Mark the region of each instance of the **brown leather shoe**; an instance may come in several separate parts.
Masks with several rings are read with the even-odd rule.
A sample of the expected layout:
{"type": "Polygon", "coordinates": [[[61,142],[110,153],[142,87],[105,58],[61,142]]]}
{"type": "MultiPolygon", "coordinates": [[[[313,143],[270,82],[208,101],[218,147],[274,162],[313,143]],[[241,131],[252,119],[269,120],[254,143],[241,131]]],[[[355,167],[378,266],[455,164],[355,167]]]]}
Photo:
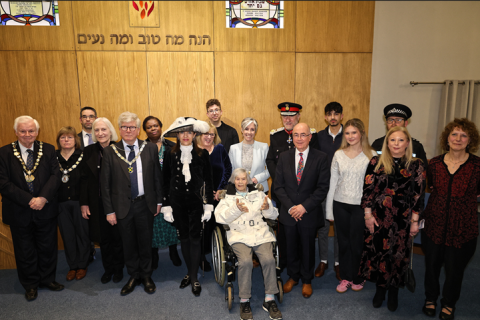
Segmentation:
{"type": "Polygon", "coordinates": [[[67,274],[66,279],[67,281],[71,281],[75,279],[76,275],[76,270],[70,270],[67,274]]]}
{"type": "Polygon", "coordinates": [[[286,283],[285,283],[283,287],[283,291],[284,293],[288,293],[292,290],[293,286],[299,285],[298,284],[298,282],[296,282],[292,279],[290,277],[286,283]]]}
{"type": "Polygon", "coordinates": [[[324,275],[325,271],[328,267],[328,264],[323,262],[321,262],[318,266],[315,271],[315,276],[318,277],[322,277],[324,275]]]}
{"type": "Polygon", "coordinates": [[[76,275],[76,280],[80,280],[82,279],[86,276],[87,270],[88,269],[78,269],[76,275]]]}
{"type": "Polygon", "coordinates": [[[335,265],[337,266],[334,266],[334,270],[336,275],[336,278],[340,281],[342,281],[342,279],[340,275],[340,272],[339,265],[335,265]]]}
{"type": "Polygon", "coordinates": [[[312,295],[313,291],[311,284],[303,284],[302,290],[302,294],[305,298],[309,298],[312,295]]]}

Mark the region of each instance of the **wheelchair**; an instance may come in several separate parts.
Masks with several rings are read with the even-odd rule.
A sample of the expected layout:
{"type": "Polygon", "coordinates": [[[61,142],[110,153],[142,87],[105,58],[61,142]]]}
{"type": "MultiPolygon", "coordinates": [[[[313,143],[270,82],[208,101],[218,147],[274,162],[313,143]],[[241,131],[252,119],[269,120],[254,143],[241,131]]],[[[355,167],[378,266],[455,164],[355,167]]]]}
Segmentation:
{"type": "MultiPolygon", "coordinates": [[[[228,310],[231,310],[234,298],[234,293],[233,282],[235,279],[236,269],[238,265],[238,260],[232,248],[227,241],[226,233],[229,229],[229,225],[216,226],[212,233],[211,245],[212,263],[213,270],[216,281],[222,288],[225,284],[225,299],[227,303],[228,310]]],[[[278,247],[276,242],[273,242],[273,253],[276,264],[277,285],[280,292],[275,295],[279,303],[283,303],[283,281],[280,275],[279,258],[278,247]]],[[[268,225],[271,232],[275,234],[277,224],[276,220],[264,219],[268,225]]],[[[224,196],[224,192],[220,197],[224,196]]]]}

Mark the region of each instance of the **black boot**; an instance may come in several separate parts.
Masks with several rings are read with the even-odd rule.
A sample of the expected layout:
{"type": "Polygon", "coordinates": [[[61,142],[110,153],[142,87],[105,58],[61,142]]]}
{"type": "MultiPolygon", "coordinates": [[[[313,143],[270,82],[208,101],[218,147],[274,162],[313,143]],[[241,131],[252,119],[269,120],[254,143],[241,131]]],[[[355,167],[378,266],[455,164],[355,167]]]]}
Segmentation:
{"type": "Polygon", "coordinates": [[[179,256],[177,249],[177,245],[172,245],[170,246],[169,247],[169,255],[171,260],[175,267],[176,266],[181,266],[182,262],[179,256]]]}
{"type": "Polygon", "coordinates": [[[158,267],[159,263],[159,259],[158,248],[152,248],[152,270],[156,270],[158,267]]]}
{"type": "Polygon", "coordinates": [[[387,306],[390,311],[395,312],[398,307],[398,296],[399,288],[397,287],[390,287],[388,290],[388,297],[387,306]]]}
{"type": "Polygon", "coordinates": [[[373,307],[376,308],[380,308],[382,304],[385,299],[386,291],[387,291],[386,288],[380,286],[376,286],[376,291],[375,295],[373,299],[373,307]]]}

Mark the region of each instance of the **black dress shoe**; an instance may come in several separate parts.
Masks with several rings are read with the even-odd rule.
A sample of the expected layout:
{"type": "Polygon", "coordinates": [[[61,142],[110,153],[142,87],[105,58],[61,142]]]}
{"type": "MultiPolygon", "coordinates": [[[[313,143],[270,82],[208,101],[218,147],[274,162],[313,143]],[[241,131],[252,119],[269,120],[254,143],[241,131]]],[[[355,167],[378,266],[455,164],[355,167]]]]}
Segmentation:
{"type": "Polygon", "coordinates": [[[113,274],[109,272],[105,272],[102,276],[101,279],[101,283],[104,284],[105,284],[111,281],[112,275],[113,274]]]}
{"type": "Polygon", "coordinates": [[[123,268],[122,270],[116,271],[113,276],[113,282],[116,283],[120,282],[123,278],[123,268]]]}
{"type": "Polygon", "coordinates": [[[139,281],[136,279],[132,277],[129,280],[122,289],[121,291],[121,295],[124,296],[129,294],[134,291],[134,289],[138,284],[139,286],[139,281]]]}
{"type": "Polygon", "coordinates": [[[42,288],[46,288],[52,291],[60,291],[64,289],[64,285],[60,284],[55,281],[52,282],[48,284],[40,284],[39,287],[42,288]]]}
{"type": "Polygon", "coordinates": [[[200,296],[201,291],[202,289],[200,283],[198,281],[194,281],[196,282],[192,283],[192,293],[196,296],[200,296]]]}
{"type": "Polygon", "coordinates": [[[432,301],[425,300],[425,303],[422,309],[422,312],[426,315],[430,317],[435,317],[436,311],[436,302],[432,301]],[[434,308],[427,308],[427,306],[434,306],[434,308]]]}
{"type": "Polygon", "coordinates": [[[376,308],[380,308],[384,300],[385,300],[386,290],[385,288],[378,286],[377,285],[375,295],[373,299],[373,307],[376,308]]]}
{"type": "Polygon", "coordinates": [[[143,279],[144,291],[150,294],[154,293],[156,291],[156,287],[151,277],[146,277],[148,278],[143,279]]]}
{"type": "Polygon", "coordinates": [[[191,280],[189,276],[190,275],[186,275],[182,280],[180,285],[179,288],[182,289],[186,287],[191,284],[191,280]]]}
{"type": "Polygon", "coordinates": [[[388,297],[387,306],[390,311],[393,312],[398,308],[398,296],[399,288],[391,287],[388,290],[388,297]]]}
{"type": "Polygon", "coordinates": [[[25,297],[27,301],[31,301],[35,300],[38,296],[38,294],[37,289],[30,289],[25,292],[25,297]]]}

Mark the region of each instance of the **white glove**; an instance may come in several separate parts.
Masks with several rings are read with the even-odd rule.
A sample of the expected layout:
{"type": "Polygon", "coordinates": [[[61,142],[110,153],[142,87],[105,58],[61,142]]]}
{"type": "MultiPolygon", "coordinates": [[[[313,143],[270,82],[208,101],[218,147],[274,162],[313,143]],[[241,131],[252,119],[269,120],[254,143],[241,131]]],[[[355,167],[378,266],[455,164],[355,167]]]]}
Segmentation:
{"type": "Polygon", "coordinates": [[[201,221],[204,222],[208,222],[210,220],[212,213],[211,211],[204,211],[204,215],[203,213],[201,221]]]}
{"type": "Polygon", "coordinates": [[[162,212],[164,216],[164,220],[168,222],[173,223],[174,220],[173,215],[172,207],[170,206],[166,206],[168,207],[162,207],[161,210],[161,214],[162,212]]]}

